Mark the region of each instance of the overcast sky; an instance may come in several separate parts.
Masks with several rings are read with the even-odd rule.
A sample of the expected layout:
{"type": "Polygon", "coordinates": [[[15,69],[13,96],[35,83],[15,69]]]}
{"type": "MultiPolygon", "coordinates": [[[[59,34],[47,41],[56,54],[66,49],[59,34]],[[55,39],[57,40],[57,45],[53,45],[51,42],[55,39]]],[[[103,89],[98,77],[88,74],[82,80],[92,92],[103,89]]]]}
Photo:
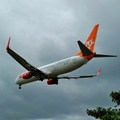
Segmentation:
{"type": "Polygon", "coordinates": [[[120,59],[120,1],[118,0],[113,1],[107,0],[104,1],[100,0],[31,0],[0,0],[0,55],[1,53],[0,62],[0,119],[3,120],[87,120],[91,120],[95,119],[86,114],[86,109],[93,109],[99,106],[107,107],[114,106],[110,99],[109,95],[111,91],[118,91],[120,87],[120,65],[119,67],[120,59]],[[18,74],[19,74],[26,70],[21,66],[12,58],[7,54],[5,49],[7,42],[8,38],[11,37],[11,46],[13,50],[14,50],[32,64],[37,67],[65,58],[69,57],[75,54],[80,50],[77,44],[77,40],[80,40],[84,43],[88,36],[91,31],[96,24],[100,24],[98,32],[95,50],[97,53],[112,54],[118,55],[118,58],[101,58],[93,59],[86,65],[79,69],[73,72],[69,73],[69,75],[87,75],[96,73],[99,68],[102,67],[102,71],[99,77],[92,78],[88,79],[70,80],[61,80],[58,85],[47,86],[46,80],[40,83],[40,81],[24,85],[23,85],[21,90],[19,90],[17,85],[13,82],[18,74]]]}

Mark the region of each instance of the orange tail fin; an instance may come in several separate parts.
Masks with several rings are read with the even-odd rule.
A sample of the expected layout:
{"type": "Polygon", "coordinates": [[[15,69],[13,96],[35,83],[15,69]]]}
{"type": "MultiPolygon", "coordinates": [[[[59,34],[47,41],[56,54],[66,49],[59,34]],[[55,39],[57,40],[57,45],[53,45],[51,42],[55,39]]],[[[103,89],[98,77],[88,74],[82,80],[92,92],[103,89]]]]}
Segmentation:
{"type": "Polygon", "coordinates": [[[98,23],[97,25],[95,25],[93,29],[85,43],[85,46],[93,52],[94,52],[94,46],[96,41],[97,33],[99,25],[98,23]]]}
{"type": "Polygon", "coordinates": [[[81,51],[76,54],[76,56],[87,56],[87,59],[91,59],[91,57],[97,57],[95,58],[102,57],[118,57],[115,55],[111,55],[97,54],[94,52],[94,48],[96,40],[98,28],[99,26],[99,24],[95,25],[93,29],[85,43],[84,45],[81,41],[78,41],[78,44],[81,51]]]}

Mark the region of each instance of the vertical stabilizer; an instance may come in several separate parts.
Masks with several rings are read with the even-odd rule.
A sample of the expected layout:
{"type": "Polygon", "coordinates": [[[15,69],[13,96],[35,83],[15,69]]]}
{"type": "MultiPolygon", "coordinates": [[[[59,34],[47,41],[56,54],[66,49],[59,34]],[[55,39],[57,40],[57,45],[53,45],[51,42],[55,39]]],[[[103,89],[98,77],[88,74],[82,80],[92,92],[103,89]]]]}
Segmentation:
{"type": "Polygon", "coordinates": [[[81,57],[85,56],[89,58],[90,59],[93,57],[97,58],[100,57],[118,57],[115,55],[110,55],[100,54],[96,54],[94,51],[95,42],[96,42],[97,33],[99,25],[98,23],[97,25],[95,25],[89,36],[86,41],[84,45],[81,41],[78,41],[78,44],[81,51],[76,54],[76,56],[83,56],[81,57]]]}
{"type": "Polygon", "coordinates": [[[94,48],[96,40],[98,28],[99,26],[99,24],[98,24],[96,25],[95,25],[92,31],[87,39],[85,43],[85,46],[93,52],[94,52],[94,48]]]}
{"type": "Polygon", "coordinates": [[[83,56],[81,55],[85,56],[90,55],[94,53],[94,48],[96,40],[98,28],[99,26],[99,24],[95,25],[89,36],[86,41],[84,45],[79,41],[78,40],[78,44],[79,46],[81,51],[76,54],[76,55],[83,56]]]}

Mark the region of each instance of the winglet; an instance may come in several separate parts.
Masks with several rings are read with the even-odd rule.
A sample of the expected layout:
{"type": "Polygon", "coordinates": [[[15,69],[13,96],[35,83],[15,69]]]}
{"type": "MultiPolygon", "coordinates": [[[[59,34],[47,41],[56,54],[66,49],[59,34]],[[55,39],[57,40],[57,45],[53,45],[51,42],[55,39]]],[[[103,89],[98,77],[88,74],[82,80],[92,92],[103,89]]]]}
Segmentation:
{"type": "Polygon", "coordinates": [[[99,76],[102,69],[103,68],[100,68],[97,73],[96,76],[99,76]]]}
{"type": "Polygon", "coordinates": [[[10,41],[11,37],[9,37],[6,49],[7,50],[8,50],[10,49],[9,45],[10,47],[10,41]]]}

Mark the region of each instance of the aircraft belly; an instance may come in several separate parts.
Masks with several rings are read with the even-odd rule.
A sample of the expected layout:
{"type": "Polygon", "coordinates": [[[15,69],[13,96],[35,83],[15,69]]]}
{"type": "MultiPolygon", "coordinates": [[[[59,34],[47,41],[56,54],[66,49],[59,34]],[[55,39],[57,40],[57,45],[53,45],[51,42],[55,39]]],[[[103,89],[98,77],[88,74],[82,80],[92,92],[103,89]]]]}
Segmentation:
{"type": "Polygon", "coordinates": [[[78,60],[80,59],[74,59],[70,62],[72,63],[70,63],[63,68],[60,69],[60,74],[61,74],[65,73],[70,72],[82,66],[83,64],[84,66],[84,60],[82,59],[78,60]]]}
{"type": "Polygon", "coordinates": [[[87,59],[76,56],[75,57],[71,57],[70,61],[68,62],[70,63],[65,64],[65,63],[61,65],[59,65],[55,68],[57,69],[55,69],[49,73],[49,77],[58,76],[58,75],[70,72],[80,67],[86,63],[87,63],[88,60],[87,59]]]}

